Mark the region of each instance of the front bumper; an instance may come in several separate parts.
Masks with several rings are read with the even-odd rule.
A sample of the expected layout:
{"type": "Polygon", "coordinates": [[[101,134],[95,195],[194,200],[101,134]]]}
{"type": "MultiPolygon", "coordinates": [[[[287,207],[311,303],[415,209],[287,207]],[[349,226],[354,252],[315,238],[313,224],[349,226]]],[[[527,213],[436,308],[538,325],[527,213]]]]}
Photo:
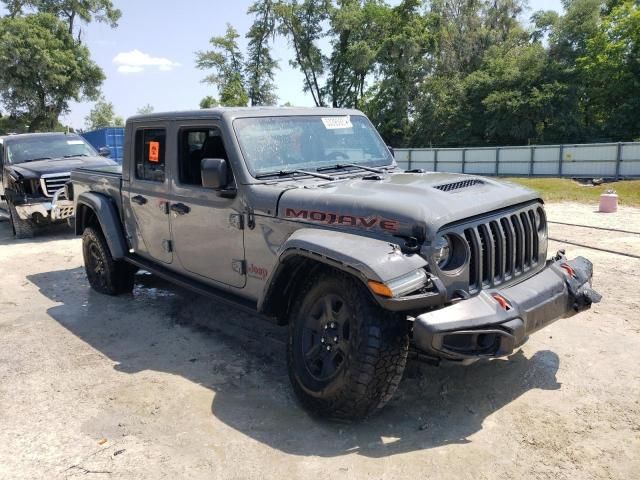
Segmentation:
{"type": "Polygon", "coordinates": [[[64,194],[64,188],[56,191],[51,201],[45,201],[16,205],[15,208],[18,215],[22,220],[28,220],[33,219],[34,214],[41,215],[43,219],[48,219],[51,221],[60,221],[68,218],[74,216],[74,206],[73,201],[59,198],[64,194]]]}
{"type": "Polygon", "coordinates": [[[430,355],[453,360],[469,360],[486,357],[498,357],[508,355],[526,340],[528,335],[548,325],[558,319],[569,317],[600,301],[601,296],[591,288],[593,264],[582,256],[570,261],[560,251],[538,274],[516,285],[504,289],[486,290],[475,296],[438,310],[418,315],[414,320],[413,339],[416,347],[430,355]]]}

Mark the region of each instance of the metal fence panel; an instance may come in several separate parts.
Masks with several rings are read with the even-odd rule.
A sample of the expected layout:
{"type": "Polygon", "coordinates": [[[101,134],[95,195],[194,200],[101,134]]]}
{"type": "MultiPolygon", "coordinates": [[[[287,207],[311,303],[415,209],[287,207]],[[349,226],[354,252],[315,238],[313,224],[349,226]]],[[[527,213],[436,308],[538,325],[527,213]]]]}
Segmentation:
{"type": "Polygon", "coordinates": [[[396,160],[401,168],[421,168],[426,170],[487,175],[590,177],[640,177],[640,142],[618,143],[569,145],[547,145],[469,148],[417,149],[396,149],[396,160]]]}

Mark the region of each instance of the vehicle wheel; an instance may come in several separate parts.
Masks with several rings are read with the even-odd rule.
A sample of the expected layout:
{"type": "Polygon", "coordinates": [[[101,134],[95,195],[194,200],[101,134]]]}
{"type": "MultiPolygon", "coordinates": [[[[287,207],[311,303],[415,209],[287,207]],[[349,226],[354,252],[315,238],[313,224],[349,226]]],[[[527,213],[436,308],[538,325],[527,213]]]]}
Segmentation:
{"type": "Polygon", "coordinates": [[[367,417],[387,403],[399,385],[406,362],[409,342],[408,333],[408,323],[405,316],[385,311],[375,304],[370,294],[359,281],[341,272],[322,273],[318,281],[303,289],[293,307],[291,312],[287,358],[289,374],[295,392],[303,405],[313,413],[341,420],[359,420],[367,417]]]}
{"type": "Polygon", "coordinates": [[[113,259],[103,234],[102,232],[91,227],[87,227],[84,231],[83,236],[83,254],[86,273],[90,284],[93,289],[101,293],[109,295],[116,295],[126,293],[130,293],[133,289],[136,268],[122,260],[117,261],[113,259]]]}
{"type": "Polygon", "coordinates": [[[10,218],[10,220],[15,237],[19,239],[30,238],[34,237],[35,231],[35,224],[30,220],[24,220],[19,217],[17,211],[15,207],[12,203],[8,202],[10,218]]]}

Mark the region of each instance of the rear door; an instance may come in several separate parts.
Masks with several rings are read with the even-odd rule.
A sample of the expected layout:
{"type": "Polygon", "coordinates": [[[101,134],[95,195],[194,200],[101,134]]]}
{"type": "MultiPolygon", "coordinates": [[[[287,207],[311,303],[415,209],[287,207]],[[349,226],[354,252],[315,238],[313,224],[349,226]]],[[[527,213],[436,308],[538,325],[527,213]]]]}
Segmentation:
{"type": "Polygon", "coordinates": [[[169,177],[167,156],[170,149],[168,143],[168,130],[165,124],[152,125],[146,126],[133,126],[133,142],[128,147],[131,161],[129,163],[130,172],[129,181],[123,181],[123,200],[125,213],[130,213],[133,221],[133,228],[127,229],[135,254],[169,264],[173,262],[173,256],[170,231],[168,194],[169,186],[169,177]]]}
{"type": "Polygon", "coordinates": [[[183,269],[188,272],[200,276],[204,280],[211,280],[235,287],[244,287],[246,278],[244,264],[244,239],[242,227],[242,208],[239,199],[220,197],[215,190],[202,188],[200,166],[202,158],[228,158],[220,128],[214,121],[204,123],[178,127],[176,134],[178,146],[177,170],[172,176],[172,190],[170,211],[172,238],[176,254],[183,269]]]}

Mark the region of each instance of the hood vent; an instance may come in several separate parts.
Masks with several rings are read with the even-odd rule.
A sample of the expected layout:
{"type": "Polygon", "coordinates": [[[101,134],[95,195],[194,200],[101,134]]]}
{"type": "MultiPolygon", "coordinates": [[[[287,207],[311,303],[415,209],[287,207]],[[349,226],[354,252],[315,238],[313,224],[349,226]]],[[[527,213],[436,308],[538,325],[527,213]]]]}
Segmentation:
{"type": "Polygon", "coordinates": [[[450,192],[456,190],[467,188],[473,186],[485,183],[479,179],[468,179],[470,180],[465,180],[451,183],[439,185],[432,187],[445,192],[450,192]]]}

